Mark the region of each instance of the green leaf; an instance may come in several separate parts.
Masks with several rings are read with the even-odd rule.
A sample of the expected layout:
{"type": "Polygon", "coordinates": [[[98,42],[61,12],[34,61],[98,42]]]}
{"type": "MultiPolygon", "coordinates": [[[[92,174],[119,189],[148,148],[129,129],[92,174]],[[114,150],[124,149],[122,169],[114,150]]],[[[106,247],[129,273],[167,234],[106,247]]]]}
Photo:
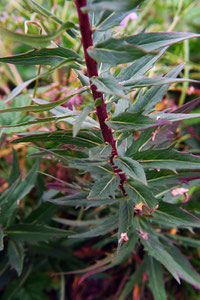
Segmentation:
{"type": "Polygon", "coordinates": [[[171,186],[176,186],[184,183],[189,184],[187,183],[193,180],[198,179],[200,178],[199,172],[197,171],[192,171],[194,172],[184,170],[178,171],[180,172],[176,174],[172,171],[168,170],[160,170],[159,172],[155,170],[151,170],[153,171],[147,171],[146,174],[148,182],[149,185],[153,187],[154,186],[159,186],[163,187],[164,186],[168,186],[171,188],[173,187],[171,186]]]}
{"type": "MultiPolygon", "coordinates": [[[[69,100],[75,95],[84,93],[87,89],[88,88],[81,88],[65,98],[62,99],[54,102],[50,102],[43,100],[41,101],[45,101],[41,104],[40,101],[41,103],[40,99],[37,99],[38,105],[19,106],[18,106],[7,108],[0,110],[0,113],[13,112],[17,111],[21,112],[25,111],[32,112],[37,112],[46,111],[54,108],[65,103],[69,100]]],[[[17,90],[17,88],[13,90],[7,99],[9,99],[10,100],[15,97],[15,94],[19,94],[23,89],[26,86],[22,85],[20,85],[17,87],[21,86],[20,89],[17,90]],[[14,90],[16,90],[15,92],[14,94],[14,90]]],[[[70,115],[74,114],[70,109],[69,115],[70,115]]],[[[6,101],[7,102],[9,100],[6,100],[6,101]]]]}
{"type": "Polygon", "coordinates": [[[129,196],[129,197],[135,204],[144,203],[150,208],[153,209],[157,203],[158,202],[151,191],[151,189],[146,185],[135,179],[134,181],[130,180],[127,180],[126,185],[126,191],[129,196]]]}
{"type": "Polygon", "coordinates": [[[13,151],[13,156],[12,167],[11,172],[9,178],[9,183],[10,185],[14,183],[19,177],[21,172],[20,171],[19,163],[16,151],[15,150],[14,148],[13,151]]]}
{"type": "Polygon", "coordinates": [[[136,113],[128,112],[124,112],[110,119],[106,122],[110,128],[111,128],[120,132],[125,132],[129,130],[143,130],[143,129],[152,127],[157,126],[158,122],[158,121],[153,120],[147,116],[142,115],[141,112],[136,113]]]}
{"type": "Polygon", "coordinates": [[[189,119],[200,118],[200,113],[192,113],[188,114],[178,113],[170,113],[158,112],[160,113],[155,113],[150,115],[149,117],[154,120],[158,120],[159,118],[159,121],[163,121],[176,122],[189,119]]]}
{"type": "Polygon", "coordinates": [[[130,1],[128,0],[124,0],[123,2],[119,0],[112,0],[108,1],[104,0],[97,0],[89,5],[82,8],[83,13],[84,12],[93,11],[102,11],[102,7],[104,10],[119,11],[127,11],[137,7],[137,5],[141,3],[141,0],[134,0],[130,1]]]}
{"type": "Polygon", "coordinates": [[[152,86],[163,85],[174,83],[183,82],[187,81],[188,82],[198,82],[197,80],[193,80],[185,78],[170,78],[158,76],[159,77],[149,78],[144,76],[140,76],[132,79],[130,79],[124,82],[122,82],[124,88],[129,89],[130,91],[134,88],[139,88],[152,86]]]}
{"type": "Polygon", "coordinates": [[[132,44],[136,44],[138,45],[147,51],[150,52],[160,49],[161,47],[165,47],[182,41],[186,39],[194,38],[200,36],[199,34],[187,32],[160,32],[156,31],[158,32],[142,32],[136,35],[134,35],[119,39],[120,40],[125,41],[128,43],[132,44]]]}
{"type": "Polygon", "coordinates": [[[168,237],[173,240],[177,241],[178,245],[183,245],[187,247],[194,247],[199,248],[200,246],[200,242],[199,240],[186,237],[182,236],[176,234],[176,235],[171,234],[167,234],[167,238],[168,237]]]}
{"type": "MultiPolygon", "coordinates": [[[[148,89],[144,95],[140,94],[138,99],[131,107],[130,111],[133,112],[145,111],[146,112],[151,112],[159,101],[161,101],[164,96],[166,93],[170,85],[170,83],[165,85],[159,86],[154,86],[149,89],[149,91],[148,89]]],[[[178,75],[182,70],[184,66],[184,64],[180,64],[180,65],[176,67],[169,72],[168,72],[164,78],[176,78],[178,75]]],[[[129,76],[128,80],[130,78],[129,76]]]]}
{"type": "Polygon", "coordinates": [[[108,63],[109,64],[114,66],[118,64],[129,63],[127,62],[132,62],[137,59],[138,59],[147,54],[147,52],[138,46],[136,45],[130,45],[126,43],[127,44],[123,46],[122,47],[120,43],[113,43],[114,38],[113,40],[112,38],[109,45],[100,44],[95,47],[89,47],[87,51],[90,56],[98,62],[108,63]]]}
{"type": "Polygon", "coordinates": [[[77,137],[76,136],[80,129],[83,123],[91,111],[92,111],[93,107],[92,105],[87,105],[89,106],[85,106],[82,112],[74,124],[73,129],[73,137],[77,137]]]}
{"type": "MultiPolygon", "coordinates": [[[[66,60],[64,60],[59,64],[51,68],[47,71],[38,75],[37,76],[26,81],[19,85],[15,88],[12,91],[4,102],[5,103],[6,103],[13,99],[22,92],[22,90],[28,86],[31,83],[36,80],[45,76],[49,76],[51,74],[56,70],[62,67],[67,65],[68,59],[66,60]]],[[[70,66],[70,61],[69,64],[70,66]]]]}
{"type": "Polygon", "coordinates": [[[110,216],[112,217],[104,218],[101,223],[102,224],[99,224],[94,228],[90,230],[79,234],[72,235],[69,237],[74,238],[90,238],[99,236],[104,235],[113,230],[118,226],[118,220],[117,216],[110,216]]]}
{"type": "Polygon", "coordinates": [[[100,224],[101,222],[102,224],[102,220],[100,219],[84,220],[72,220],[61,218],[53,218],[53,222],[54,221],[61,224],[69,226],[77,227],[81,227],[93,225],[97,225],[96,226],[100,224]]]}
{"type": "Polygon", "coordinates": [[[169,147],[168,149],[160,150],[153,150],[151,149],[140,152],[134,153],[133,158],[141,163],[143,167],[149,168],[168,169],[174,171],[178,169],[186,169],[190,170],[195,169],[199,169],[200,167],[200,157],[195,155],[180,152],[172,150],[169,147]]]}
{"type": "Polygon", "coordinates": [[[114,198],[115,196],[116,190],[118,189],[119,181],[119,177],[115,175],[106,175],[98,180],[94,183],[88,196],[88,199],[97,198],[107,198],[110,196],[114,198]]]}
{"type": "Polygon", "coordinates": [[[1,26],[0,27],[0,31],[1,35],[5,37],[13,40],[27,45],[36,48],[43,48],[49,45],[51,41],[61,34],[63,32],[68,29],[73,28],[75,28],[75,26],[72,22],[68,21],[67,22],[62,24],[58,30],[54,31],[54,33],[46,35],[39,35],[27,34],[17,33],[9,30],[1,26]]]}
{"type": "Polygon", "coordinates": [[[129,97],[125,96],[125,94],[123,91],[123,87],[120,85],[118,83],[115,78],[110,75],[110,76],[105,78],[101,77],[92,77],[91,79],[92,83],[96,86],[98,91],[104,93],[104,94],[115,95],[121,98],[126,98],[124,99],[129,100],[129,97]]]}
{"type": "Polygon", "coordinates": [[[9,240],[8,243],[8,256],[9,262],[11,266],[11,268],[15,269],[17,272],[18,276],[20,276],[22,272],[23,268],[24,254],[24,250],[22,244],[18,242],[12,241],[14,240],[9,240]]]}
{"type": "Polygon", "coordinates": [[[180,283],[179,277],[181,278],[198,288],[200,287],[200,276],[193,268],[186,257],[175,247],[167,240],[162,237],[162,243],[158,238],[159,234],[151,228],[149,223],[143,221],[140,223],[142,230],[148,234],[148,239],[141,238],[141,241],[145,248],[149,253],[153,257],[164,265],[177,281],[180,283]]]}
{"type": "Polygon", "coordinates": [[[28,5],[33,11],[46,17],[49,18],[49,17],[56,22],[56,23],[61,24],[64,22],[60,19],[50,11],[45,8],[37,3],[36,1],[32,0],[24,0],[24,2],[28,4],[28,5]]]}
{"type": "Polygon", "coordinates": [[[142,244],[143,244],[146,251],[148,251],[149,255],[153,257],[165,266],[167,269],[180,284],[179,276],[179,273],[177,269],[177,267],[171,256],[166,250],[165,248],[160,242],[156,235],[157,234],[152,234],[154,233],[148,230],[147,232],[147,228],[146,226],[144,230],[143,228],[143,232],[148,233],[148,239],[146,240],[142,238],[141,239],[142,244]]]}
{"type": "Polygon", "coordinates": [[[198,37],[199,35],[194,33],[174,32],[151,32],[149,33],[143,32],[136,35],[124,37],[118,39],[112,38],[108,39],[103,42],[96,44],[95,47],[90,47],[88,50],[89,55],[97,61],[106,63],[114,65],[131,62],[141,57],[149,52],[158,51],[162,48],[184,40],[189,38],[198,37]]]}
{"type": "Polygon", "coordinates": [[[164,285],[163,276],[163,269],[160,263],[151,257],[148,257],[147,262],[147,272],[149,280],[151,290],[154,296],[154,299],[157,300],[166,300],[167,298],[164,285]]]}
{"type": "Polygon", "coordinates": [[[144,184],[147,184],[146,179],[146,178],[143,167],[136,161],[128,157],[122,156],[114,159],[114,164],[119,168],[123,171],[122,172],[126,174],[126,176],[133,178],[131,179],[136,179],[140,181],[144,184]]]}
{"type": "Polygon", "coordinates": [[[48,203],[44,202],[46,203],[42,203],[27,216],[23,221],[24,223],[33,224],[44,224],[51,220],[55,215],[57,210],[57,207],[56,207],[50,203],[48,203]]]}
{"type": "Polygon", "coordinates": [[[52,203],[56,205],[67,206],[77,207],[81,206],[89,208],[90,207],[96,207],[109,205],[118,204],[118,200],[108,199],[94,199],[88,200],[87,198],[88,194],[86,193],[79,193],[71,196],[67,196],[53,199],[48,199],[47,201],[52,203]]]}
{"type": "Polygon", "coordinates": [[[71,60],[72,61],[81,60],[81,58],[77,53],[70,49],[68,49],[61,47],[56,47],[58,48],[53,48],[35,49],[25,53],[12,56],[4,57],[0,57],[0,62],[7,63],[9,63],[17,65],[55,65],[65,60],[70,58],[71,60]]]}
{"type": "MultiPolygon", "coordinates": [[[[37,124],[53,122],[64,121],[65,119],[65,122],[67,118],[70,118],[75,115],[69,115],[68,114],[58,117],[57,116],[45,118],[37,118],[33,120],[29,121],[16,124],[10,125],[1,126],[4,128],[18,127],[30,125],[37,124]]],[[[23,111],[23,108],[22,109],[23,111]]]]}
{"type": "Polygon", "coordinates": [[[119,239],[121,235],[121,233],[127,233],[128,231],[129,215],[128,203],[128,199],[122,199],[121,201],[120,199],[119,216],[119,222],[118,239],[119,239]]]}
{"type": "Polygon", "coordinates": [[[122,68],[118,76],[116,77],[119,82],[121,82],[129,80],[129,79],[134,77],[136,78],[140,76],[143,76],[148,70],[152,68],[156,61],[163,55],[167,48],[167,47],[161,50],[159,54],[156,55],[152,54],[148,54],[143,56],[135,61],[130,65],[122,68]]]}
{"type": "Polygon", "coordinates": [[[1,252],[4,248],[4,239],[3,241],[4,237],[4,233],[2,229],[0,227],[0,250],[1,252]]]}
{"type": "Polygon", "coordinates": [[[2,213],[0,217],[1,223],[6,224],[8,220],[8,219],[14,212],[18,206],[19,201],[21,201],[30,191],[34,186],[37,174],[37,170],[39,165],[39,161],[37,159],[34,165],[24,180],[17,184],[13,190],[11,188],[12,193],[8,196],[7,200],[2,203],[1,207],[2,213]]]}
{"type": "Polygon", "coordinates": [[[189,283],[194,286],[194,287],[199,289],[200,287],[200,275],[195,271],[193,267],[185,256],[175,247],[172,246],[168,248],[167,251],[171,256],[177,269],[177,271],[180,277],[181,278],[189,283]]]}
{"type": "Polygon", "coordinates": [[[66,238],[69,234],[69,232],[61,229],[54,228],[47,226],[34,224],[34,225],[30,224],[26,224],[20,223],[22,224],[17,224],[10,226],[5,230],[5,234],[7,234],[9,238],[10,238],[16,241],[26,241],[34,243],[34,242],[43,241],[47,241],[51,239],[59,238],[64,237],[66,238]]]}
{"type": "Polygon", "coordinates": [[[130,12],[121,12],[113,11],[115,12],[105,11],[103,14],[100,18],[95,25],[95,32],[98,31],[104,31],[114,27],[115,26],[119,26],[121,21],[130,13],[134,11],[131,10],[130,12]]]}
{"type": "Polygon", "coordinates": [[[160,219],[167,222],[173,226],[184,227],[200,227],[200,219],[198,218],[190,212],[183,211],[179,206],[179,205],[172,204],[170,203],[160,202],[159,205],[158,209],[154,212],[154,217],[159,220],[160,219]]]}
{"type": "Polygon", "coordinates": [[[152,132],[155,131],[155,128],[151,128],[143,131],[142,131],[138,138],[136,140],[132,140],[132,142],[130,146],[128,148],[125,154],[127,156],[133,157],[136,152],[139,152],[143,150],[150,140],[152,140],[152,132]]]}
{"type": "Polygon", "coordinates": [[[40,133],[37,132],[34,134],[19,138],[13,141],[14,143],[23,142],[33,142],[44,141],[42,142],[48,141],[59,142],[57,143],[67,144],[78,145],[76,146],[90,148],[101,145],[104,142],[99,138],[98,138],[94,135],[88,132],[89,133],[83,131],[79,131],[78,135],[75,137],[72,136],[72,130],[62,130],[58,131],[40,133]]]}

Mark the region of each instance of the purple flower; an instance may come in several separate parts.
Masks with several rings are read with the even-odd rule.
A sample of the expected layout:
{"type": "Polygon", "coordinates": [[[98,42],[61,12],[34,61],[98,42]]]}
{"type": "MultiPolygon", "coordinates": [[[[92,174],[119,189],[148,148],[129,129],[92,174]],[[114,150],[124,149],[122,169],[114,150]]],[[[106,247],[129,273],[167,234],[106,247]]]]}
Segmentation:
{"type": "Polygon", "coordinates": [[[129,20],[135,21],[137,18],[138,17],[136,13],[134,12],[129,14],[121,21],[120,26],[121,27],[126,27],[127,24],[129,20]]]}

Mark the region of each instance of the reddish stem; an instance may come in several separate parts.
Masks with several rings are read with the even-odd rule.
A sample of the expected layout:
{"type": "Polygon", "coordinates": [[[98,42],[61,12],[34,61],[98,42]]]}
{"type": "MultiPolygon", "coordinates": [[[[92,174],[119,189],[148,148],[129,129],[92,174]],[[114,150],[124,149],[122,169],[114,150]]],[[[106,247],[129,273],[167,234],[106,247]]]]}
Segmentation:
{"type": "MultiPolygon", "coordinates": [[[[103,94],[100,92],[98,92],[96,86],[90,82],[90,85],[94,100],[101,99],[101,105],[96,107],[96,112],[99,120],[100,126],[105,143],[106,142],[110,144],[112,148],[112,151],[110,159],[110,163],[115,173],[119,175],[120,179],[120,184],[119,186],[124,196],[128,196],[124,188],[124,184],[126,180],[126,176],[122,173],[120,169],[114,165],[114,157],[118,155],[117,149],[116,147],[116,143],[113,137],[111,129],[107,126],[105,122],[108,116],[107,114],[106,105],[104,101],[103,94]]],[[[75,2],[77,9],[79,21],[81,35],[82,39],[82,43],[84,51],[85,59],[87,70],[89,77],[98,76],[97,62],[88,55],[87,49],[93,45],[92,34],[91,26],[90,25],[88,13],[83,13],[81,8],[87,5],[87,0],[75,0],[75,2]]]]}

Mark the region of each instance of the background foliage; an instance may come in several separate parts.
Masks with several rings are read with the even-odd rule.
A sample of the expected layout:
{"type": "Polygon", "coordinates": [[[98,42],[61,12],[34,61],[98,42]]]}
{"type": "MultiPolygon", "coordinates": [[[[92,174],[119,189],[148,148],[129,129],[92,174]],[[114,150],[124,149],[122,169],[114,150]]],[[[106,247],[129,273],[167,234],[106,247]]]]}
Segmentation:
{"type": "MultiPolygon", "coordinates": [[[[107,123],[114,132],[119,155],[114,158],[114,164],[125,173],[128,179],[125,189],[130,198],[123,197],[118,187],[120,179],[114,173],[108,162],[112,148],[104,143],[94,108],[99,105],[98,99],[94,104],[88,87],[89,81],[84,63],[82,46],[78,29],[78,19],[74,3],[69,1],[1,1],[0,30],[2,34],[0,52],[1,99],[0,107],[1,139],[0,144],[1,188],[1,229],[0,286],[2,299],[164,299],[198,299],[199,277],[199,243],[198,239],[199,217],[199,135],[199,83],[183,79],[199,80],[199,47],[200,39],[196,38],[199,28],[200,4],[196,1],[145,1],[137,12],[138,20],[129,20],[125,27],[116,26],[130,12],[116,12],[112,19],[109,10],[104,13],[95,9],[91,22],[97,29],[93,34],[94,46],[89,52],[92,57],[101,63],[99,70],[101,76],[90,79],[105,96],[109,116],[107,123]],[[150,38],[155,42],[153,46],[145,40],[145,36],[140,35],[138,40],[126,40],[126,35],[140,34],[143,30],[156,33],[150,38]],[[155,31],[185,31],[185,34],[159,36],[155,31]],[[28,30],[28,34],[36,34],[38,38],[34,39],[16,35],[28,30]],[[190,190],[178,194],[174,197],[172,191],[179,187],[190,190]],[[127,243],[120,239],[123,233],[127,233],[129,239],[127,243]],[[132,48],[129,44],[139,43],[140,47],[132,48]],[[143,50],[157,52],[147,54],[143,50]],[[157,48],[155,44],[156,34],[158,41],[157,48]],[[173,44],[168,50],[163,47],[173,44]],[[50,35],[44,39],[41,34],[50,35]],[[26,55],[16,56],[27,51],[26,55]],[[117,40],[108,40],[112,36],[117,40]],[[161,52],[156,51],[162,46],[161,52]],[[158,111],[153,113],[155,106],[158,111]]],[[[119,3],[113,3],[115,9],[121,10],[119,3]]]]}

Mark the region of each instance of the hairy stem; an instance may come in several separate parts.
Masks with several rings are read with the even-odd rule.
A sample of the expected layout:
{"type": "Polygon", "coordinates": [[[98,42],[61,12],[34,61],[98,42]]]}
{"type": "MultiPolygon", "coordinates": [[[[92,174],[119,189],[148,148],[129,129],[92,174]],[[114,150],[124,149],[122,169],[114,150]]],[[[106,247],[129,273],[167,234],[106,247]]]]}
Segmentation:
{"type": "MultiPolygon", "coordinates": [[[[120,169],[113,164],[114,157],[118,155],[115,141],[113,137],[111,129],[107,126],[105,122],[108,116],[107,113],[103,95],[101,92],[98,92],[96,86],[90,82],[90,85],[94,100],[101,99],[101,105],[96,107],[96,112],[99,120],[100,126],[105,143],[106,142],[110,144],[112,148],[112,153],[110,159],[110,163],[115,173],[120,176],[120,184],[119,186],[124,196],[127,196],[126,192],[124,188],[124,184],[126,180],[125,174],[121,173],[120,169]]],[[[97,62],[88,55],[87,49],[93,45],[92,34],[91,26],[90,25],[88,13],[83,13],[81,8],[87,5],[87,0],[75,0],[75,2],[77,9],[79,21],[80,29],[86,64],[87,70],[89,77],[98,76],[97,62]]]]}

